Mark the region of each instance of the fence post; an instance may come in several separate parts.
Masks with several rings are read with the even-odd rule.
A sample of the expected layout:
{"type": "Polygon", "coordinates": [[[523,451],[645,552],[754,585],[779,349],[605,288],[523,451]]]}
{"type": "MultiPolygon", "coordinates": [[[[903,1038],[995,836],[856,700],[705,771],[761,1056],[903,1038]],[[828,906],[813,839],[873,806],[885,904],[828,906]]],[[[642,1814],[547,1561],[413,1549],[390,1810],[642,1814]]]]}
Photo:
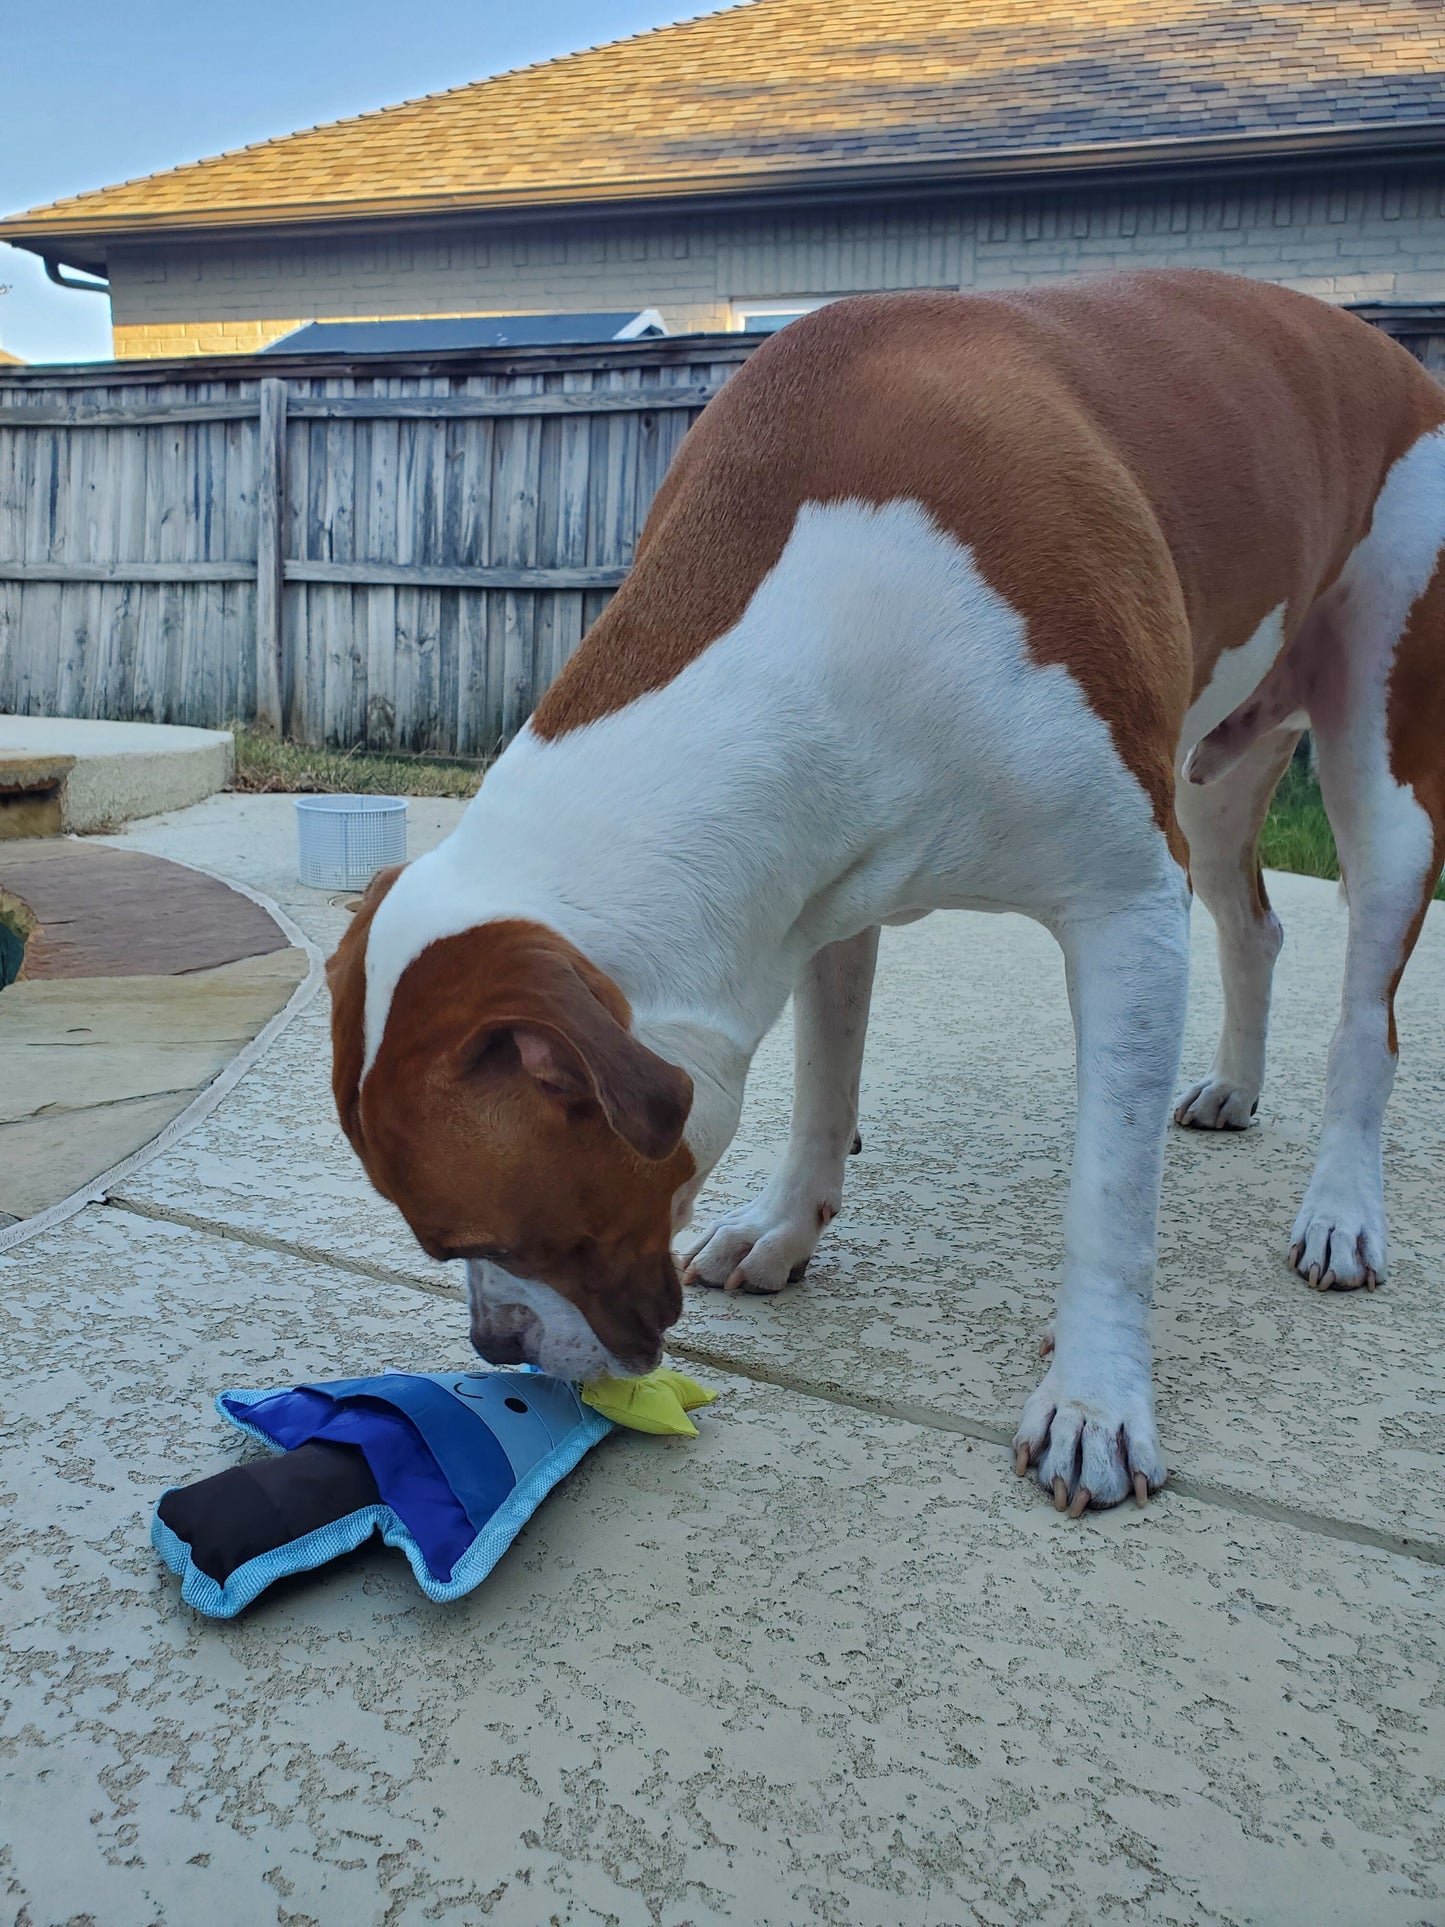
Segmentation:
{"type": "Polygon", "coordinates": [[[267,377],[259,382],[256,623],[255,651],[257,727],[279,736],[282,732],[285,688],[283,602],[286,500],[286,382],[267,377]]]}

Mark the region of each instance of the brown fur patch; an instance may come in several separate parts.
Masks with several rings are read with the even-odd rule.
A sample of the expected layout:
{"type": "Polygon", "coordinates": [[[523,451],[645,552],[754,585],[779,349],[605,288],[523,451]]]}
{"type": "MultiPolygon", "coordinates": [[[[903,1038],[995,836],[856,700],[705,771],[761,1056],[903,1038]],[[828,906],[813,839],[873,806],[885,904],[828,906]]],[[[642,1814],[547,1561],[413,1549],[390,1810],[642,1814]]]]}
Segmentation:
{"type": "Polygon", "coordinates": [[[1443,562],[1411,611],[1393,661],[1388,691],[1387,726],[1391,772],[1399,783],[1410,785],[1435,826],[1437,867],[1445,858],[1445,683],[1445,566],[1443,562]]]}
{"type": "Polygon", "coordinates": [[[398,865],[377,873],[354,908],[353,920],[325,967],[332,1000],[333,1094],[343,1129],[354,1142],[356,1111],[364,1053],[365,955],[372,921],[379,906],[402,871],[398,865]]]}
{"type": "Polygon", "coordinates": [[[653,505],[631,574],[533,716],[536,733],[553,738],[621,708],[669,680],[739,620],[761,578],[777,563],[802,503],[916,498],[975,555],[983,575],[1026,619],[1034,657],[1070,668],[1173,837],[1173,760],[1183,714],[1224,650],[1242,645],[1275,606],[1287,604],[1287,638],[1364,533],[1386,468],[1442,410],[1440,392],[1406,352],[1361,321],[1312,298],[1230,276],[1165,270],[1015,295],[908,294],[844,300],[791,325],[757,350],[690,432],[653,505]]]}

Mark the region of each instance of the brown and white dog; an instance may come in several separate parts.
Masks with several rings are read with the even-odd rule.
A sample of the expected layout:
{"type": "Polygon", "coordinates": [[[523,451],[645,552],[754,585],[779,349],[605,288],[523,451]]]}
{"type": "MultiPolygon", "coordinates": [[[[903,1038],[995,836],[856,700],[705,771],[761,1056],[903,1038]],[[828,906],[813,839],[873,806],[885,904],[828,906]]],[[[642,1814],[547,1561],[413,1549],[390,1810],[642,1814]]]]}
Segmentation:
{"type": "Polygon", "coordinates": [[[1078,1041],[1078,1121],[1052,1359],[1021,1417],[1015,1459],[1074,1513],[1157,1488],[1167,1473],[1154,1425],[1149,1321],[1162,1157],[1184,1021],[1190,878],[1217,920],[1225,995],[1224,1030],[1211,1072],[1178,1100],[1176,1121],[1207,1129],[1245,1127],[1260,1099],[1272,965],[1282,937],[1261,883],[1256,844],[1272,791],[1308,723],[1348,885],[1350,930],[1342,1015],[1330,1050],[1322,1139],[1288,1254],[1312,1286],[1374,1286],[1386,1266],[1380,1135],[1397,1056],[1392,1001],[1445,851],[1445,394],[1404,351],[1355,318],[1303,296],[1228,277],[1172,271],[1008,296],[861,296],[802,319],[761,347],[692,430],[657,497],[628,579],[445,843],[373,887],[333,961],[335,1092],[343,1124],[372,1178],[435,1258],[467,1260],[474,1345],[486,1358],[576,1377],[651,1368],[683,1302],[670,1246],[737,1125],[749,1059],[793,993],[798,1077],[791,1139],[779,1171],[752,1207],[726,1218],[690,1253],[690,1280],[771,1293],[800,1275],[842,1198],[879,928],[951,906],[1023,912],[1062,945],[1078,1041]]]}

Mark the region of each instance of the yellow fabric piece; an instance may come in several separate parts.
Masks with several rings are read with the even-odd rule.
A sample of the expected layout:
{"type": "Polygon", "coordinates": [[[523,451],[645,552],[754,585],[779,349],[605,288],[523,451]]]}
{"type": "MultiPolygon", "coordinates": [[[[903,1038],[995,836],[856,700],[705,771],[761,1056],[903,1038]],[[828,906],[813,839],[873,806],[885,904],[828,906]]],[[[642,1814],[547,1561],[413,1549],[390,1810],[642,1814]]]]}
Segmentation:
{"type": "Polygon", "coordinates": [[[711,1404],[718,1396],[685,1375],[668,1367],[662,1367],[640,1378],[600,1378],[584,1384],[579,1392],[583,1402],[621,1427],[655,1435],[697,1436],[697,1428],[687,1416],[688,1411],[711,1404]]]}

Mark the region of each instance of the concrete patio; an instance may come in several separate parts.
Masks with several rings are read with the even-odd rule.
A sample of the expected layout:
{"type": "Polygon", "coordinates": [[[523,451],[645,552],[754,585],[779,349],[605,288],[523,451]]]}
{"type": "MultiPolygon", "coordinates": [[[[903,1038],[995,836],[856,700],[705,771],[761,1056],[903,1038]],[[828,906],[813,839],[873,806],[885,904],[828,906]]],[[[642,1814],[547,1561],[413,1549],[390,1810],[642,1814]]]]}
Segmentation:
{"type": "MultiPolygon", "coordinates": [[[[1263,1122],[1244,1136],[1170,1138],[1156,1329],[1162,1436],[1175,1474],[1158,1502],[1067,1525],[1009,1470],[1004,1445],[1033,1376],[1059,1252],[1072,1106],[1071,1029],[1054,945],[1022,920],[944,916],[886,935],[849,1196],[805,1283],[778,1300],[690,1298],[675,1349],[722,1394],[696,1442],[612,1438],[551,1498],[486,1586],[456,1607],[429,1606],[398,1557],[377,1547],[218,1626],[184,1608],[146,1538],[156,1495],[235,1457],[210,1401],[220,1387],[467,1360],[458,1279],[426,1260],[363,1179],[330,1110],[324,994],[306,1007],[217,1108],[101,1203],[0,1257],[4,1686],[0,1733],[0,1894],[26,1927],[458,1922],[881,1927],[1253,1923],[1438,1927],[1445,1918],[1445,1480],[1445,905],[1434,906],[1399,1001],[1403,1059],[1387,1133],[1393,1272],[1377,1295],[1315,1296],[1281,1262],[1309,1161],[1342,965],[1346,918],[1333,885],[1282,876],[1270,884],[1287,929],[1263,1122]]],[[[296,885],[290,798],[218,796],[113,840],[217,871],[272,897],[324,948],[345,928],[344,903],[296,885]]],[[[760,1180],[787,1122],[789,1039],[780,1031],[760,1054],[742,1134],[701,1208],[739,1201],[760,1180]]],[[[1199,912],[1187,1068],[1207,1061],[1219,1007],[1208,918],[1199,912]]],[[[414,855],[454,822],[459,804],[412,802],[414,855]]]]}

